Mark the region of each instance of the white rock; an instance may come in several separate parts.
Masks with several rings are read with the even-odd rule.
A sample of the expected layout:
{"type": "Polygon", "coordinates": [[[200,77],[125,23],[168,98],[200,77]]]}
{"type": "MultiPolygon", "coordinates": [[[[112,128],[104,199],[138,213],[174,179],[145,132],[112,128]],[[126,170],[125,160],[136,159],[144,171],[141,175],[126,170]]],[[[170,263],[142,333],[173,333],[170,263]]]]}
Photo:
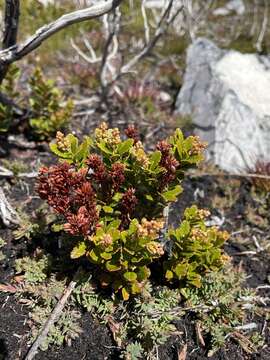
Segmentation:
{"type": "Polygon", "coordinates": [[[177,98],[176,107],[178,113],[192,116],[198,135],[209,143],[208,158],[224,169],[236,173],[253,167],[258,158],[270,161],[270,62],[268,58],[254,54],[242,54],[238,52],[221,50],[210,41],[201,38],[188,48],[187,67],[183,86],[177,98]]]}
{"type": "Polygon", "coordinates": [[[168,93],[164,91],[161,91],[159,94],[159,99],[160,101],[165,103],[166,102],[170,102],[171,100],[171,95],[168,93]]]}

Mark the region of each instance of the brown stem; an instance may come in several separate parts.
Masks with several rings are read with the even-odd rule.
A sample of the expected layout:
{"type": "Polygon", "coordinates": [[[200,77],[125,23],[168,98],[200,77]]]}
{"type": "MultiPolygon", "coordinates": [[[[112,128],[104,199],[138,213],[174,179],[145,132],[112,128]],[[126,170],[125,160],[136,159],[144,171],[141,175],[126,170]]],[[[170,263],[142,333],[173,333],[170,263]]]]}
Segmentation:
{"type": "MultiPolygon", "coordinates": [[[[20,0],[6,0],[5,3],[4,29],[3,38],[3,44],[2,46],[3,50],[7,49],[15,45],[16,45],[19,24],[20,10],[20,0]]],[[[0,62],[0,85],[3,80],[8,70],[9,64],[1,64],[0,62]]]]}

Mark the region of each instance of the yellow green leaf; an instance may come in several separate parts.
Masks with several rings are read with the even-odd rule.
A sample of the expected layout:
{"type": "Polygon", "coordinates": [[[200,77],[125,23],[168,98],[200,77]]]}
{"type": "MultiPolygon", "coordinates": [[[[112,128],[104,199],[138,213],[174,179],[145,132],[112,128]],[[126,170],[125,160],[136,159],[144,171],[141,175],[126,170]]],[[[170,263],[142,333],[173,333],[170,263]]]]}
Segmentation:
{"type": "Polygon", "coordinates": [[[74,259],[78,258],[84,255],[85,255],[86,251],[86,246],[84,242],[79,243],[77,246],[75,246],[71,252],[71,258],[74,259]]]}

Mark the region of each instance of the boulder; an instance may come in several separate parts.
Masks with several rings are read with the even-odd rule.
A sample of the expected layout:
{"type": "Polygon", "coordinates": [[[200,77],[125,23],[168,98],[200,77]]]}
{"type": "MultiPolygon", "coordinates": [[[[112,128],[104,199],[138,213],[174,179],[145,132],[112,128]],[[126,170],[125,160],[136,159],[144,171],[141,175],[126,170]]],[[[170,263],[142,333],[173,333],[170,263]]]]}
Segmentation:
{"type": "Polygon", "coordinates": [[[254,167],[257,160],[270,161],[270,62],[267,57],[254,54],[243,54],[236,51],[219,49],[213,42],[203,38],[199,38],[188,48],[187,57],[187,66],[183,84],[176,101],[176,113],[192,117],[196,133],[209,144],[206,156],[223,169],[235,173],[242,172],[254,167]]]}

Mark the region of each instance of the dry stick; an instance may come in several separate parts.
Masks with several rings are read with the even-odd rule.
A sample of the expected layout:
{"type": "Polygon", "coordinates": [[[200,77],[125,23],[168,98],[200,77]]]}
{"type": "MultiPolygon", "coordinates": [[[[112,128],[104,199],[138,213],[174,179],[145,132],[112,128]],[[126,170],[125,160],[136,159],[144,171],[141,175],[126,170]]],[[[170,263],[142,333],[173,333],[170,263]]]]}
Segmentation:
{"type": "Polygon", "coordinates": [[[77,272],[73,279],[69,284],[67,288],[65,290],[61,298],[58,302],[51,314],[45,323],[40,333],[30,348],[24,360],[31,360],[34,358],[38,351],[38,349],[42,344],[46,338],[50,330],[50,329],[59,318],[66,303],[72,292],[76,286],[77,282],[74,279],[75,279],[78,272],[77,272]]]}
{"type": "Polygon", "coordinates": [[[16,212],[10,204],[6,198],[5,194],[2,188],[0,186],[0,220],[1,218],[3,222],[6,227],[8,227],[12,225],[18,225],[20,221],[18,214],[16,212]]]}
{"type": "Polygon", "coordinates": [[[264,15],[263,24],[262,22],[261,30],[259,34],[258,39],[256,43],[256,48],[260,53],[262,50],[262,46],[266,31],[267,31],[268,19],[268,7],[267,0],[264,0],[264,4],[265,8],[264,15]]]}

